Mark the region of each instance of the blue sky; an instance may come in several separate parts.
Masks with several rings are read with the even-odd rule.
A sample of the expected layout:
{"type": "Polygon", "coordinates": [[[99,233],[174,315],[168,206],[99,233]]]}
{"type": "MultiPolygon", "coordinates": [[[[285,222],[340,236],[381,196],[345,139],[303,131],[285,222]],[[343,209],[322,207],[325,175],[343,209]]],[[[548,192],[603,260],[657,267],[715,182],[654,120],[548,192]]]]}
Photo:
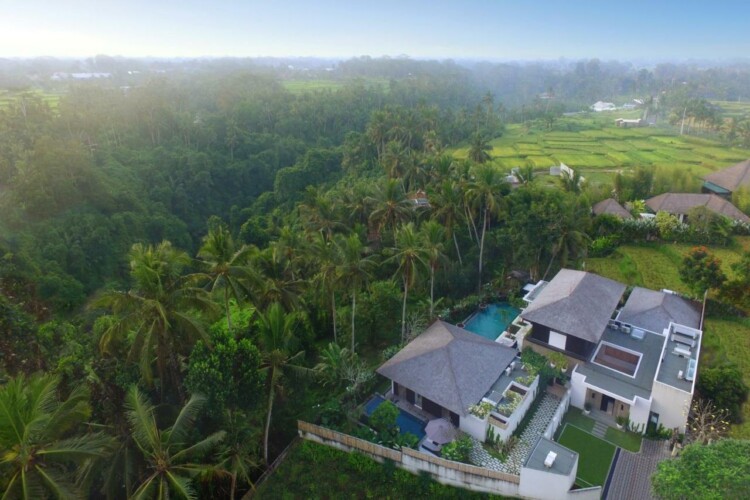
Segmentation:
{"type": "Polygon", "coordinates": [[[206,1],[184,0],[0,0],[0,56],[88,56],[96,54],[135,56],[311,56],[334,57],[404,55],[420,58],[465,58],[499,60],[577,58],[598,57],[604,59],[669,59],[750,57],[750,1],[641,0],[597,1],[527,0],[514,2],[499,0],[432,1],[388,0],[328,0],[206,1]]]}

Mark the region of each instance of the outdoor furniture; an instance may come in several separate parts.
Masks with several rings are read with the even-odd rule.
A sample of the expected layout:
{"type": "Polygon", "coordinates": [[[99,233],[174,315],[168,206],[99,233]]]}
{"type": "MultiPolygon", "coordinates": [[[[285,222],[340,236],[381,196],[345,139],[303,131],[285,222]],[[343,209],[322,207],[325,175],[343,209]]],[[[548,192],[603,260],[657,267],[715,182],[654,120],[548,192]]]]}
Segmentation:
{"type": "Polygon", "coordinates": [[[457,437],[457,430],[450,422],[443,418],[440,418],[429,421],[425,429],[427,440],[431,441],[437,445],[442,445],[452,441],[457,437]]]}

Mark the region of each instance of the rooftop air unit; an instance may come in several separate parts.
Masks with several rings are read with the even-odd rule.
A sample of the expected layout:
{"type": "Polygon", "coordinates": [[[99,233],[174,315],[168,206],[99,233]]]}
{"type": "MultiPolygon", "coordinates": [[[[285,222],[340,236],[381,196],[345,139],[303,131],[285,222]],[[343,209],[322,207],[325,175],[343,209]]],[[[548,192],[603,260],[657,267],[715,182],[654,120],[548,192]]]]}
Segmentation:
{"type": "Polygon", "coordinates": [[[554,451],[550,451],[547,455],[544,461],[544,463],[545,467],[550,468],[551,468],[554,463],[555,460],[557,455],[554,451]]]}
{"type": "Polygon", "coordinates": [[[509,376],[510,376],[512,369],[509,365],[505,370],[506,375],[509,376]]]}

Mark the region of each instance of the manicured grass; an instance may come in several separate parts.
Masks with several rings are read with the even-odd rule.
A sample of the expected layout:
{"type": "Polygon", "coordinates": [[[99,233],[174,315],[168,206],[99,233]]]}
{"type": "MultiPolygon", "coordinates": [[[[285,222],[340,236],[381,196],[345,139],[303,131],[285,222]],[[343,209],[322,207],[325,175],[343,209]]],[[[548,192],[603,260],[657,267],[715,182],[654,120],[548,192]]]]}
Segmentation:
{"type": "Polygon", "coordinates": [[[566,424],[570,424],[575,426],[586,431],[591,431],[594,426],[594,420],[587,416],[583,415],[582,411],[579,409],[571,406],[565,415],[562,423],[563,427],[566,424]]]}
{"type": "Polygon", "coordinates": [[[255,498],[279,500],[333,498],[360,499],[368,498],[389,499],[418,498],[457,499],[494,499],[504,498],[446,486],[431,480],[428,476],[416,476],[397,468],[393,465],[383,465],[359,453],[349,453],[308,441],[303,441],[292,449],[279,466],[258,488],[255,498]]]}
{"type": "Polygon", "coordinates": [[[611,427],[606,430],[605,437],[607,441],[627,450],[636,453],[640,451],[642,439],[642,435],[630,432],[622,431],[611,427]]]}
{"type": "Polygon", "coordinates": [[[583,486],[596,485],[604,485],[615,451],[615,446],[600,439],[574,426],[566,425],[558,441],[562,445],[579,453],[579,461],[576,481],[583,486]]]}

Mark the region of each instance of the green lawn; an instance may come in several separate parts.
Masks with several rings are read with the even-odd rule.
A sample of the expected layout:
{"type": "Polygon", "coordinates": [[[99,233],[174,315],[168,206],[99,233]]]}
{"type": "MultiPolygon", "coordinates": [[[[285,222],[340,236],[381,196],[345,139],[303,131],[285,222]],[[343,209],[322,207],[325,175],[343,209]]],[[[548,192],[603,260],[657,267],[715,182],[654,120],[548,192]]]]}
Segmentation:
{"type": "Polygon", "coordinates": [[[570,406],[562,422],[563,428],[566,424],[570,424],[575,426],[586,431],[591,431],[594,426],[594,420],[589,417],[584,415],[580,409],[570,406]]]}
{"type": "Polygon", "coordinates": [[[258,487],[256,498],[277,500],[338,498],[353,499],[375,498],[384,499],[421,498],[450,499],[489,499],[502,497],[487,495],[442,485],[432,480],[427,476],[417,476],[401,470],[392,465],[384,465],[358,453],[349,453],[308,441],[303,441],[292,448],[279,467],[258,487]]]}
{"type": "Polygon", "coordinates": [[[642,439],[642,435],[630,432],[622,431],[611,427],[606,430],[605,439],[611,443],[632,452],[636,453],[640,451],[642,439]]]}
{"type": "Polygon", "coordinates": [[[596,485],[604,486],[615,451],[615,446],[600,439],[574,426],[566,425],[557,441],[562,445],[579,453],[579,459],[576,482],[585,487],[596,485]]]}

